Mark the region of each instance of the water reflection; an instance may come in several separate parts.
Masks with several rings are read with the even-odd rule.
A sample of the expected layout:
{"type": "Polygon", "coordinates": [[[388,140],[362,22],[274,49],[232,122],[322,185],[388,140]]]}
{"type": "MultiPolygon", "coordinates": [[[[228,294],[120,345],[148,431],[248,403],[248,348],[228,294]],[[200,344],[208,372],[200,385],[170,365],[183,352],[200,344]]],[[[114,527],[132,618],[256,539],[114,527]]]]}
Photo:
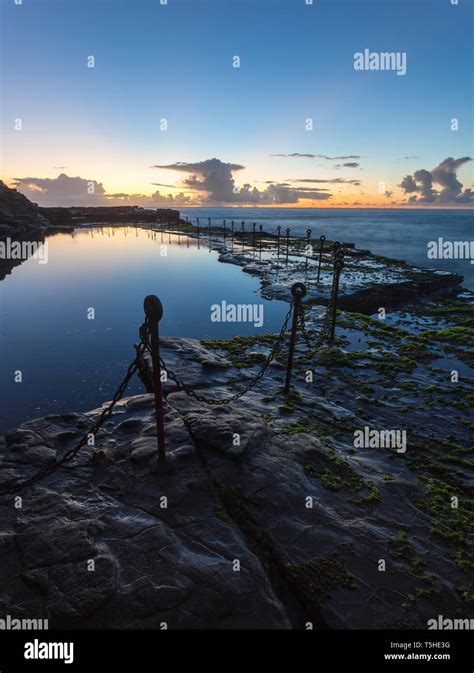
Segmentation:
{"type": "MultiPolygon", "coordinates": [[[[118,227],[103,226],[78,230],[72,234],[61,234],[48,238],[49,263],[41,266],[32,258],[18,267],[0,283],[0,326],[2,399],[0,425],[2,429],[10,428],[27,419],[49,413],[91,409],[110,397],[134,354],[133,344],[137,342],[137,329],[143,318],[143,298],[150,293],[159,295],[165,309],[161,327],[161,334],[216,339],[242,334],[250,335],[279,330],[287,308],[285,303],[261,299],[257,292],[259,281],[236,266],[217,263],[217,254],[197,239],[128,226],[118,227]],[[264,306],[264,325],[258,329],[251,323],[218,323],[210,321],[211,305],[223,301],[236,304],[261,302],[264,306]],[[23,383],[14,383],[15,370],[22,370],[23,383]],[[94,321],[87,318],[93,308],[94,321]]],[[[144,392],[138,379],[130,385],[130,393],[144,392]]]]}

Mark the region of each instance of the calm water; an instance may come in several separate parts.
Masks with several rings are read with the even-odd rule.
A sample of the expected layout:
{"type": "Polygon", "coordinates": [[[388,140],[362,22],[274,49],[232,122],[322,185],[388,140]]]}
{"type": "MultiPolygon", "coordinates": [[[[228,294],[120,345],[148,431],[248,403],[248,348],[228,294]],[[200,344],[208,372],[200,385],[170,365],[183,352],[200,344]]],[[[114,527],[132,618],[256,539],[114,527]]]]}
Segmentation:
{"type": "Polygon", "coordinates": [[[455,272],[465,276],[465,285],[474,291],[474,265],[467,260],[427,260],[427,242],[441,237],[446,240],[457,241],[474,240],[474,210],[464,210],[392,209],[337,209],[319,208],[315,209],[267,208],[218,208],[202,209],[182,208],[182,215],[194,218],[200,216],[203,223],[207,223],[207,217],[211,217],[216,224],[221,225],[223,219],[239,221],[244,220],[264,225],[265,230],[271,231],[281,224],[283,232],[287,226],[291,228],[291,235],[306,235],[307,228],[311,228],[314,236],[324,234],[327,238],[355,243],[357,247],[369,249],[375,253],[404,260],[412,264],[455,272]]]}
{"type": "MultiPolygon", "coordinates": [[[[238,266],[217,263],[217,254],[191,241],[188,248],[184,238],[179,246],[177,237],[172,237],[167,256],[160,256],[160,237],[153,241],[147,232],[131,227],[77,232],[73,236],[64,234],[48,238],[48,263],[42,266],[32,258],[17,268],[0,283],[0,379],[2,383],[1,430],[11,428],[27,419],[51,413],[92,409],[112,396],[135,352],[133,346],[138,340],[137,328],[143,320],[143,299],[148,294],[158,294],[164,306],[164,317],[160,324],[161,334],[195,337],[224,338],[240,334],[255,334],[279,330],[288,306],[283,302],[262,300],[256,293],[260,284],[255,278],[242,272],[238,266]],[[264,303],[264,325],[259,329],[248,323],[214,323],[210,321],[210,305],[224,300],[234,303],[264,303]],[[23,383],[14,383],[14,370],[23,371],[23,383]],[[95,309],[95,320],[87,320],[88,307],[95,309]]],[[[129,394],[145,392],[137,377],[128,388],[129,394]]],[[[166,235],[162,242],[169,243],[166,235]]]]}

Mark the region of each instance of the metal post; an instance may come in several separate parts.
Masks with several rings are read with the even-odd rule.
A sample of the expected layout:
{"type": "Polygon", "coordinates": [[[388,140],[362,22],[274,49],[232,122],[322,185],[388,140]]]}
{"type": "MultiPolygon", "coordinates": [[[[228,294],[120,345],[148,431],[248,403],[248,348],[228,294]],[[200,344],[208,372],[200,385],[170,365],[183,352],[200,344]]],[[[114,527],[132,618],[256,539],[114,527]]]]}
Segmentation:
{"type": "Polygon", "coordinates": [[[211,219],[209,216],[208,220],[208,224],[209,240],[209,249],[210,249],[212,241],[211,228],[211,219]]]}
{"type": "Polygon", "coordinates": [[[234,236],[234,222],[232,219],[231,224],[231,249],[233,252],[234,236]]]}
{"type": "Polygon", "coordinates": [[[281,227],[282,226],[277,226],[277,258],[279,258],[280,248],[281,227]]]}
{"type": "Polygon", "coordinates": [[[323,235],[321,235],[320,238],[319,262],[318,267],[318,271],[317,280],[319,283],[320,277],[321,266],[322,260],[322,256],[324,244],[325,239],[327,238],[323,235]]]}
{"type": "Polygon", "coordinates": [[[310,245],[310,239],[312,231],[312,230],[308,228],[307,231],[307,244],[305,254],[305,269],[307,269],[308,265],[308,249],[310,245]]]}
{"type": "Polygon", "coordinates": [[[289,247],[289,238],[290,228],[286,228],[286,263],[288,263],[289,247]]]}
{"type": "Polygon", "coordinates": [[[262,248],[262,240],[263,230],[263,226],[261,223],[259,226],[259,256],[261,260],[262,248]]]}
{"type": "Polygon", "coordinates": [[[165,448],[165,440],[163,410],[163,398],[161,380],[160,353],[159,352],[159,333],[158,324],[163,315],[163,308],[161,302],[157,296],[153,295],[147,295],[144,300],[144,309],[147,320],[151,343],[151,349],[153,372],[153,382],[155,401],[155,410],[157,430],[158,460],[163,461],[166,459],[165,448]]]}
{"type": "Polygon", "coordinates": [[[256,223],[254,222],[252,226],[253,228],[253,246],[255,252],[256,246],[256,223]]]}
{"type": "Polygon", "coordinates": [[[284,389],[284,394],[288,396],[290,389],[291,377],[293,362],[294,351],[296,342],[296,334],[298,323],[299,314],[301,306],[301,300],[307,293],[306,287],[303,283],[297,282],[292,285],[291,290],[294,299],[294,303],[292,323],[288,356],[286,377],[284,389]]]}
{"type": "Polygon", "coordinates": [[[241,224],[242,238],[242,252],[244,251],[244,247],[245,229],[245,223],[243,220],[241,224]]]}
{"type": "Polygon", "coordinates": [[[224,218],[223,223],[223,227],[224,231],[223,233],[224,243],[225,245],[226,237],[226,221],[224,218]]]}
{"type": "Polygon", "coordinates": [[[331,321],[331,327],[330,338],[331,342],[334,340],[335,332],[337,309],[337,302],[339,287],[339,282],[340,274],[344,265],[344,252],[342,249],[338,249],[334,263],[333,280],[333,301],[331,321]]]}

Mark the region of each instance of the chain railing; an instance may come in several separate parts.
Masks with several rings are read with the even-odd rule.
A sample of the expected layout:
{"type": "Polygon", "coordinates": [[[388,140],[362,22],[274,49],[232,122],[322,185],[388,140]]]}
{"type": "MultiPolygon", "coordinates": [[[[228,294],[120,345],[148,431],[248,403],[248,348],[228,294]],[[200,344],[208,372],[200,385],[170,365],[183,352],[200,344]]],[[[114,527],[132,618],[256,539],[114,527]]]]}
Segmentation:
{"type": "MultiPolygon", "coordinates": [[[[286,315],[280,331],[270,351],[258,373],[254,376],[247,386],[232,396],[220,399],[207,397],[198,393],[192,388],[183,382],[173,370],[167,366],[163,359],[160,357],[160,365],[162,369],[175,384],[188,395],[201,402],[211,405],[226,405],[235,401],[253,389],[258,382],[263,378],[268,368],[275,358],[281,347],[288,330],[288,323],[293,312],[294,302],[292,301],[289,309],[286,315]]],[[[148,340],[146,344],[147,351],[152,355],[152,349],[148,340]]]]}
{"type": "Polygon", "coordinates": [[[51,463],[40,470],[32,476],[28,478],[0,485],[0,495],[15,493],[41,480],[72,460],[87,443],[92,435],[94,439],[103,425],[111,415],[115,406],[123,396],[129,382],[140,366],[141,358],[145,350],[144,344],[140,344],[135,358],[130,364],[124,377],[109,404],[104,408],[99,417],[75,445],[74,447],[70,449],[58,460],[51,463]]]}
{"type": "Polygon", "coordinates": [[[166,376],[181,390],[194,399],[207,405],[226,405],[236,401],[252,390],[262,378],[282,348],[285,338],[289,334],[288,358],[284,393],[289,395],[294,351],[296,344],[296,335],[298,328],[311,353],[315,353],[325,341],[333,340],[334,336],[340,273],[344,265],[342,248],[334,248],[334,268],[332,289],[317,338],[312,340],[306,328],[306,310],[302,300],[306,293],[306,286],[302,283],[296,283],[291,287],[292,299],[280,330],[262,366],[245,387],[233,395],[222,398],[209,397],[201,394],[183,382],[173,370],[167,366],[160,354],[158,324],[163,314],[163,308],[159,299],[154,295],[150,295],[145,298],[144,305],[146,319],[139,329],[140,342],[136,347],[136,355],[110,402],[102,411],[97,419],[84,435],[61,457],[43,468],[31,477],[1,484],[0,495],[15,493],[43,479],[68,462],[72,461],[89,440],[91,436],[95,437],[112,413],[116,405],[123,396],[129,382],[135,373],[143,369],[143,357],[146,352],[151,354],[157,430],[158,456],[161,460],[165,460],[165,445],[161,375],[162,371],[166,372],[166,376]],[[291,330],[287,329],[292,316],[291,330]]]}

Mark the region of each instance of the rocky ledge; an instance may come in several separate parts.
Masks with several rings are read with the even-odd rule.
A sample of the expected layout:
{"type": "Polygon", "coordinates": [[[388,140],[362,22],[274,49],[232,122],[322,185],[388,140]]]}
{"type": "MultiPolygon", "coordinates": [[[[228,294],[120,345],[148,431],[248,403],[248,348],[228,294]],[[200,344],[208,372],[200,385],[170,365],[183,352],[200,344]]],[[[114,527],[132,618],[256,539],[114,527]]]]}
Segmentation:
{"type": "MultiPolygon", "coordinates": [[[[316,628],[426,628],[428,620],[439,615],[464,618],[472,613],[474,594],[470,479],[474,469],[469,445],[474,425],[468,411],[474,398],[473,364],[463,336],[472,322],[472,296],[441,300],[393,314],[388,325],[361,314],[340,313],[336,343],[313,354],[304,342],[298,341],[291,396],[281,394],[285,357],[281,352],[253,391],[231,404],[224,403],[256,376],[276,335],[209,342],[175,338],[162,338],[162,355],[167,365],[200,395],[224,401],[211,406],[191,398],[170,380],[165,384],[167,464],[158,463],[152,394],[122,400],[92,446],[83,449],[73,462],[24,492],[20,501],[7,494],[0,498],[2,522],[1,601],[5,615],[49,617],[53,626],[93,628],[306,628],[309,622],[316,628]],[[354,445],[354,433],[366,429],[406,429],[406,449],[354,445]],[[453,384],[447,372],[459,368],[460,380],[453,384]],[[440,309],[444,315],[442,329],[438,329],[440,309]]],[[[2,439],[0,481],[25,477],[66,452],[100,415],[100,409],[88,413],[53,416],[28,422],[2,439]]],[[[306,329],[317,332],[316,308],[306,329]]],[[[143,361],[145,378],[151,363],[143,361]]]]}

